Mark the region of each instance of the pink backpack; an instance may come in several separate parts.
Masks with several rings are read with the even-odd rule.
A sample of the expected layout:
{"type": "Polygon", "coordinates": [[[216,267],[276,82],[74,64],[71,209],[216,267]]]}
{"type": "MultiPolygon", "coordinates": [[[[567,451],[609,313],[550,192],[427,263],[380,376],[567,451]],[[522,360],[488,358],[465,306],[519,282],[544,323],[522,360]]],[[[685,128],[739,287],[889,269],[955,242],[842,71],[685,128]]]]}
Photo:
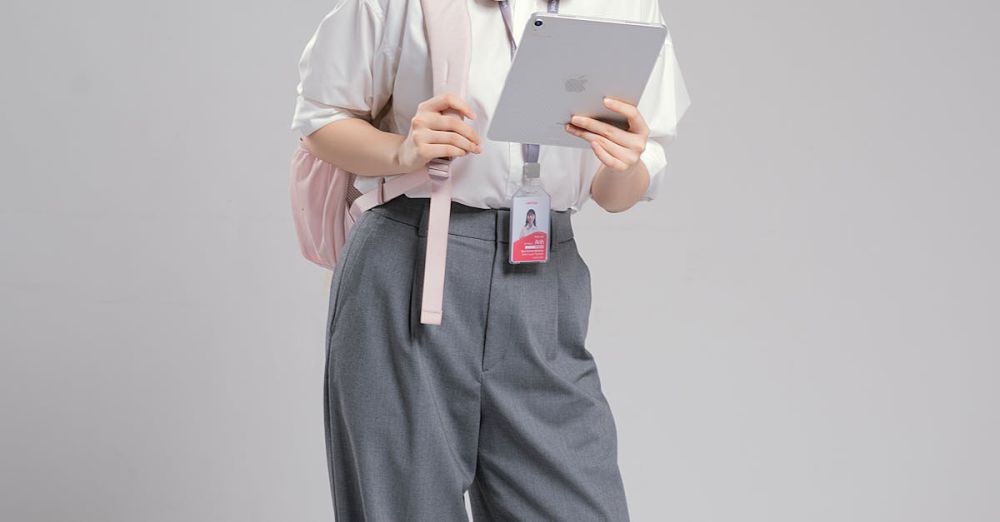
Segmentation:
{"type": "MultiPolygon", "coordinates": [[[[301,142],[292,158],[290,190],[293,218],[302,254],[310,261],[332,270],[352,227],[362,213],[409,190],[429,184],[431,192],[421,310],[421,323],[439,325],[441,321],[446,253],[450,215],[451,195],[450,158],[435,159],[420,170],[392,177],[367,193],[360,194],[353,184],[356,175],[317,158],[301,142]]],[[[470,55],[469,17],[465,1],[443,0],[421,0],[433,74],[433,94],[452,93],[465,98],[470,55]]],[[[463,117],[456,111],[451,111],[458,117],[463,117]]]]}

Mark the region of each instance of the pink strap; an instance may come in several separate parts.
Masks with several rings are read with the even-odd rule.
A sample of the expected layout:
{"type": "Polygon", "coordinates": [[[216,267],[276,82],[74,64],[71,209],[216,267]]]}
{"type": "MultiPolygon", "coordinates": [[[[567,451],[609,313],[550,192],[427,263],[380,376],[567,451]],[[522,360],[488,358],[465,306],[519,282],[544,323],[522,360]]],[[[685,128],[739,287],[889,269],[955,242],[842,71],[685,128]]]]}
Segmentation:
{"type": "Polygon", "coordinates": [[[443,292],[450,213],[452,180],[450,174],[450,160],[443,158],[432,160],[428,167],[430,177],[431,197],[427,228],[427,245],[421,311],[421,323],[440,325],[443,313],[443,292]]]}
{"type": "MultiPolygon", "coordinates": [[[[419,186],[429,183],[431,191],[421,309],[421,324],[440,325],[443,313],[443,295],[451,203],[452,182],[450,170],[452,158],[435,158],[424,169],[392,177],[387,181],[382,178],[378,187],[358,197],[350,208],[351,217],[356,221],[363,212],[419,186]]],[[[464,99],[470,58],[470,38],[468,12],[465,3],[452,0],[421,0],[429,47],[434,82],[433,91],[435,96],[446,93],[453,93],[464,99]]],[[[457,110],[449,110],[445,114],[459,118],[463,117],[457,110]]]]}
{"type": "MultiPolygon", "coordinates": [[[[431,193],[427,229],[427,239],[421,310],[421,324],[440,325],[443,313],[443,295],[452,191],[451,158],[438,158],[431,161],[424,169],[392,177],[387,181],[381,180],[378,187],[358,197],[350,208],[351,217],[356,221],[363,212],[419,186],[429,183],[431,193]]],[[[434,82],[433,91],[435,96],[446,93],[453,93],[464,99],[470,58],[470,37],[468,11],[465,3],[452,0],[421,0],[429,47],[434,82]]],[[[448,110],[445,115],[464,118],[457,110],[448,110]]]]}
{"type": "MultiPolygon", "coordinates": [[[[447,93],[453,93],[464,99],[470,58],[470,23],[466,3],[452,0],[421,0],[429,47],[434,82],[433,91],[435,96],[447,93]]],[[[431,194],[421,316],[421,323],[439,325],[442,319],[446,256],[451,204],[451,158],[438,158],[429,163],[427,169],[430,179],[431,194]]],[[[456,118],[463,118],[458,111],[447,111],[456,118]]]]}
{"type": "Polygon", "coordinates": [[[382,177],[378,186],[356,198],[350,208],[351,217],[356,222],[363,212],[401,195],[406,192],[426,184],[430,179],[426,168],[392,177],[387,181],[382,177]]]}

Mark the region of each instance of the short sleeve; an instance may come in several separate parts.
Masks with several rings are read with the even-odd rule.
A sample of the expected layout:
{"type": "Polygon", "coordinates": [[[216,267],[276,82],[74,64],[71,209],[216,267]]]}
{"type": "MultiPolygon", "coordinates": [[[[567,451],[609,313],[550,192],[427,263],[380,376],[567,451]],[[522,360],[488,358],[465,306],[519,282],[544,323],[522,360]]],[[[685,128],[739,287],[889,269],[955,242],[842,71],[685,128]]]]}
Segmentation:
{"type": "Polygon", "coordinates": [[[337,4],[323,19],[304,49],[299,62],[300,81],[297,87],[297,96],[291,128],[306,136],[334,121],[352,117],[363,118],[371,122],[391,96],[397,53],[390,52],[396,47],[384,45],[383,36],[385,23],[384,14],[378,3],[368,0],[337,0],[337,4]]]}
{"type": "MultiPolygon", "coordinates": [[[[646,121],[650,131],[646,147],[640,158],[646,166],[650,176],[650,184],[640,200],[650,201],[656,198],[659,193],[667,163],[666,150],[676,136],[679,123],[690,104],[688,93],[674,51],[672,35],[668,33],[643,94],[637,106],[646,121]]],[[[656,0],[652,0],[650,22],[665,23],[656,0]]]]}

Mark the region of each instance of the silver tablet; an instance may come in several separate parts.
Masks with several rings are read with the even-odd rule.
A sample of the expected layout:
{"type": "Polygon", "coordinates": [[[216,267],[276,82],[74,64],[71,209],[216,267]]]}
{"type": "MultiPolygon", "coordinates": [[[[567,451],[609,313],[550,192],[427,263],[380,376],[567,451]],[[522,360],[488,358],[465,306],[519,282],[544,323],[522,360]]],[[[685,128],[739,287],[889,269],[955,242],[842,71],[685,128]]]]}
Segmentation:
{"type": "Polygon", "coordinates": [[[565,131],[564,126],[573,114],[590,116],[627,129],[627,122],[621,115],[604,106],[602,98],[607,95],[636,105],[643,92],[667,34],[667,28],[662,24],[656,24],[538,12],[529,19],[517,49],[487,133],[488,138],[497,141],[589,148],[588,142],[565,131]]]}

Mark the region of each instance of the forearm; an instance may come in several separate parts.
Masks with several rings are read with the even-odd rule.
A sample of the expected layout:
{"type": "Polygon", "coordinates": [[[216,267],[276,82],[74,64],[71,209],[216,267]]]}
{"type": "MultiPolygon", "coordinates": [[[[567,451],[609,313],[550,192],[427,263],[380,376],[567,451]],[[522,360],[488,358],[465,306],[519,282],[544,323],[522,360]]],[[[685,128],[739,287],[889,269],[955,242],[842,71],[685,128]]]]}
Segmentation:
{"type": "Polygon", "coordinates": [[[403,173],[399,160],[398,153],[401,143],[405,140],[405,136],[379,130],[366,120],[358,118],[349,118],[336,121],[324,126],[303,139],[305,145],[316,157],[361,176],[383,176],[403,173]]]}
{"type": "Polygon", "coordinates": [[[602,164],[593,178],[591,186],[591,197],[597,204],[609,212],[619,212],[629,209],[639,201],[648,188],[650,180],[648,171],[643,161],[637,161],[629,168],[623,171],[613,171],[606,165],[602,164]]]}

